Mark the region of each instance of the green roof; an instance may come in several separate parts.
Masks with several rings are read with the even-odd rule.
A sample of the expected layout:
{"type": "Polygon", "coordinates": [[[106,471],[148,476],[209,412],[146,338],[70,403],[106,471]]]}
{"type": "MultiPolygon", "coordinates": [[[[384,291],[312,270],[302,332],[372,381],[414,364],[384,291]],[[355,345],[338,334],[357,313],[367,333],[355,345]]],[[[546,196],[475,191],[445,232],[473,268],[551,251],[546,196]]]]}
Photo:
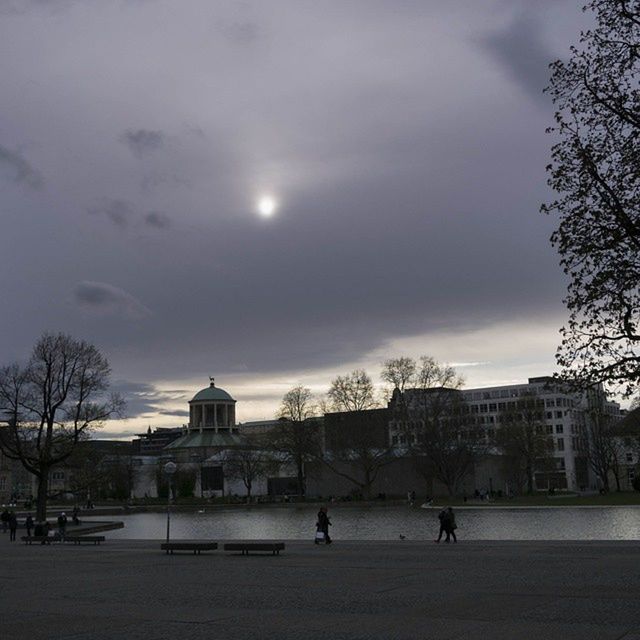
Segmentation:
{"type": "Polygon", "coordinates": [[[235,402],[235,400],[223,389],[216,387],[212,384],[208,387],[204,388],[195,395],[190,402],[211,401],[226,401],[235,402]]]}
{"type": "Polygon", "coordinates": [[[203,447],[226,447],[239,446],[242,442],[239,434],[229,433],[217,433],[213,430],[205,430],[202,432],[196,431],[192,431],[174,441],[165,447],[165,450],[170,449],[196,448],[203,447]]]}

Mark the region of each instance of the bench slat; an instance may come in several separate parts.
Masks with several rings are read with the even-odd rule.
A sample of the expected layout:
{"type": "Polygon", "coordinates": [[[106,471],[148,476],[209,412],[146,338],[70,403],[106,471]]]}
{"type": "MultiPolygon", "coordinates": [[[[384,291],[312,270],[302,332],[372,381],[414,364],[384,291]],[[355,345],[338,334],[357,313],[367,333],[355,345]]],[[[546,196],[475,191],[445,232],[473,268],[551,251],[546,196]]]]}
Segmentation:
{"type": "Polygon", "coordinates": [[[247,554],[251,551],[271,552],[275,555],[279,555],[280,551],[285,549],[285,544],[282,542],[239,542],[235,543],[224,543],[224,551],[240,551],[243,555],[247,554]]]}
{"type": "Polygon", "coordinates": [[[193,551],[194,555],[197,554],[199,555],[201,551],[214,550],[218,548],[218,542],[170,542],[161,544],[161,550],[165,550],[167,554],[172,553],[175,551],[193,551]]]}

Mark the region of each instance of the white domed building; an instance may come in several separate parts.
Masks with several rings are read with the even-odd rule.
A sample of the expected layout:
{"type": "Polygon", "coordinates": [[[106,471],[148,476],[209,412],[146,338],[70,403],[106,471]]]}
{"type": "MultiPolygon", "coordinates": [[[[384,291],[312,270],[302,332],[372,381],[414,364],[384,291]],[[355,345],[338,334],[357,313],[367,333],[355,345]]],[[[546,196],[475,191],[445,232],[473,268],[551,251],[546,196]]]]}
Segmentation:
{"type": "MultiPolygon", "coordinates": [[[[240,427],[236,423],[236,400],[225,390],[215,385],[214,378],[210,378],[210,385],[202,389],[189,401],[189,421],[182,436],[172,442],[163,449],[163,458],[177,462],[179,474],[190,474],[195,477],[194,495],[207,497],[234,494],[243,495],[245,490],[241,481],[229,479],[224,472],[225,459],[234,451],[247,448],[240,434],[240,427]]],[[[266,490],[261,486],[256,488],[256,493],[266,490]]]]}

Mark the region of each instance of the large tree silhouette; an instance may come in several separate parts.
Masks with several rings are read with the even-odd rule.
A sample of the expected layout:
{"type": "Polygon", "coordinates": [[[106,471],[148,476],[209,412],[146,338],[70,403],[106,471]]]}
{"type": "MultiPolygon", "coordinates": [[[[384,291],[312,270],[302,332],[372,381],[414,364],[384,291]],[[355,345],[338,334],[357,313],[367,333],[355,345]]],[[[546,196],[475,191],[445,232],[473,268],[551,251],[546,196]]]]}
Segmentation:
{"type": "Polygon", "coordinates": [[[583,10],[593,13],[595,27],[583,33],[567,61],[557,61],[551,65],[552,77],[547,91],[556,105],[555,124],[550,130],[559,140],[553,147],[548,182],[557,195],[556,200],[543,206],[541,210],[559,216],[559,226],[551,238],[560,255],[562,265],[570,280],[566,302],[570,315],[557,356],[565,377],[584,387],[600,382],[610,383],[631,394],[640,379],[640,291],[640,14],[640,0],[591,0],[583,10]]]}
{"type": "Polygon", "coordinates": [[[63,334],[44,334],[35,345],[28,363],[24,367],[16,363],[0,369],[0,412],[8,423],[0,440],[0,447],[7,457],[21,462],[37,479],[37,519],[45,520],[50,471],[68,461],[80,441],[88,437],[89,432],[123,409],[123,401],[116,395],[107,396],[110,371],[108,362],[96,347],[63,334]]]}

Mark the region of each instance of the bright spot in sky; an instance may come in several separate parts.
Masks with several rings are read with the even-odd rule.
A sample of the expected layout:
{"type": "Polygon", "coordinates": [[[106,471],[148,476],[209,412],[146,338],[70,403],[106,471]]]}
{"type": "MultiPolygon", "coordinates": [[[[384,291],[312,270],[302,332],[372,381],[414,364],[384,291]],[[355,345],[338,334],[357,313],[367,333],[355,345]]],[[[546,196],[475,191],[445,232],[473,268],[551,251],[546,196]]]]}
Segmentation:
{"type": "Polygon", "coordinates": [[[273,197],[269,196],[262,196],[258,201],[257,205],[258,213],[264,217],[269,217],[276,211],[277,203],[273,197]]]}

